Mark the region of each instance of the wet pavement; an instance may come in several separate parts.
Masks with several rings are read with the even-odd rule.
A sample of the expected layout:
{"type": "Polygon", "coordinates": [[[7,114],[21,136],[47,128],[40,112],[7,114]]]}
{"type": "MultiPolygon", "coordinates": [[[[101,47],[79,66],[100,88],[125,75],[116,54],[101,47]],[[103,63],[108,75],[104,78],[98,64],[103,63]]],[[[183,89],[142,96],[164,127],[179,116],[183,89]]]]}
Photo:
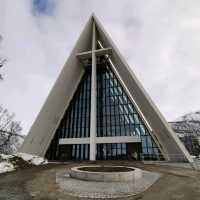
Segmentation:
{"type": "MultiPolygon", "coordinates": [[[[85,162],[80,163],[52,164],[37,167],[33,167],[26,169],[16,171],[5,174],[0,175],[0,200],[27,200],[32,199],[37,200],[75,200],[82,199],[84,200],[89,198],[79,198],[68,195],[62,190],[56,182],[56,173],[66,170],[72,167],[80,164],[85,165],[91,163],[85,162]]],[[[144,192],[137,195],[126,198],[121,198],[119,199],[138,200],[155,200],[159,199],[166,200],[200,200],[200,172],[189,169],[173,167],[171,166],[145,165],[141,163],[138,163],[126,161],[110,161],[108,162],[104,161],[100,161],[93,164],[105,164],[122,165],[138,167],[145,170],[154,172],[158,172],[162,174],[162,177],[148,189],[144,192]]]]}

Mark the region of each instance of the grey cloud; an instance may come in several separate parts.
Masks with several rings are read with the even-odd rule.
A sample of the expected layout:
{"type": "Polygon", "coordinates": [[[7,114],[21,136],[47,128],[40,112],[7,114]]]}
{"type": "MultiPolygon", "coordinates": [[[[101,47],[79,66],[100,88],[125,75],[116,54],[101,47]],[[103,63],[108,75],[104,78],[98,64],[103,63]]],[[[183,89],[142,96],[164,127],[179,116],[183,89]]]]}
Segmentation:
{"type": "Polygon", "coordinates": [[[5,1],[1,5],[3,8],[0,17],[1,22],[0,33],[5,37],[0,52],[8,57],[8,62],[7,66],[3,71],[6,80],[0,83],[0,90],[3,95],[0,102],[11,111],[15,112],[18,120],[21,120],[24,127],[24,133],[26,134],[38,113],[70,52],[83,27],[91,13],[94,12],[101,21],[126,59],[133,70],[141,81],[148,92],[166,118],[170,121],[183,114],[200,108],[199,101],[200,97],[199,88],[200,72],[199,67],[200,63],[199,56],[200,42],[199,38],[200,28],[199,22],[200,16],[199,10],[200,2],[196,1],[191,2],[178,0],[172,1],[165,0],[139,1],[126,0],[122,2],[113,0],[111,1],[96,1],[90,0],[84,1],[80,0],[76,1],[57,1],[52,15],[33,16],[32,11],[31,0],[22,0],[18,2],[5,1]]]}

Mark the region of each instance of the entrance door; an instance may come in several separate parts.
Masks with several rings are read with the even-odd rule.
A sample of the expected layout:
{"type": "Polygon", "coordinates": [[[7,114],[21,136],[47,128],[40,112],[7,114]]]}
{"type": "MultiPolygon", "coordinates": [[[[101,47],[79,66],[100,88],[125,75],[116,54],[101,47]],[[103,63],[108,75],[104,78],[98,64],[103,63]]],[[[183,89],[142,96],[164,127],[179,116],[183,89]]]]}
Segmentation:
{"type": "Polygon", "coordinates": [[[129,143],[127,144],[128,148],[128,158],[131,160],[141,160],[142,146],[140,142],[136,143],[129,143]]]}
{"type": "Polygon", "coordinates": [[[128,159],[127,148],[127,144],[125,143],[108,143],[104,144],[97,144],[97,154],[96,159],[99,160],[126,160],[128,159]]]}
{"type": "Polygon", "coordinates": [[[71,154],[72,156],[72,145],[60,145],[59,148],[59,155],[60,161],[67,161],[72,159],[71,154]]]}

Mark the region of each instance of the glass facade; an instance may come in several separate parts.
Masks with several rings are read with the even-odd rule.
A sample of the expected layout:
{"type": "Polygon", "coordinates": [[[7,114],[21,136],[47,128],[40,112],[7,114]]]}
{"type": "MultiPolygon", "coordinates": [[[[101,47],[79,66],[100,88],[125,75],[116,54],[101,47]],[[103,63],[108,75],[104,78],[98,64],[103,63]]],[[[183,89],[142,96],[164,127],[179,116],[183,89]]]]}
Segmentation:
{"type": "MultiPolygon", "coordinates": [[[[104,57],[97,57],[97,133],[97,137],[131,136],[139,136],[142,142],[138,144],[136,143],[127,144],[129,143],[117,144],[97,144],[97,153],[96,158],[101,160],[106,159],[130,159],[135,150],[139,156],[139,159],[147,159],[154,160],[163,158],[159,149],[150,134],[145,124],[140,116],[131,100],[130,100],[120,82],[113,71],[108,60],[104,57]]],[[[66,111],[46,154],[46,157],[50,160],[66,160],[70,159],[77,160],[85,160],[89,159],[89,145],[87,144],[59,145],[59,138],[82,138],[90,136],[90,123],[91,73],[91,62],[88,62],[85,73],[66,111]]]]}
{"type": "MultiPolygon", "coordinates": [[[[90,130],[89,132],[90,124],[90,107],[91,85],[91,70],[87,69],[83,76],[83,77],[69,105],[59,126],[46,154],[46,157],[50,160],[62,160],[60,153],[61,150],[63,145],[59,145],[59,139],[62,138],[78,138],[89,137],[90,135],[90,130]]],[[[71,152],[70,159],[79,160],[85,159],[86,161],[88,158],[88,154],[81,151],[85,151],[89,152],[88,149],[88,145],[83,145],[83,146],[76,144],[78,145],[72,145],[72,147],[69,151],[71,152]]]]}
{"type": "Polygon", "coordinates": [[[136,135],[140,137],[142,142],[142,149],[138,153],[142,154],[144,159],[161,159],[162,157],[160,151],[157,146],[152,137],[151,137],[147,128],[137,111],[134,105],[131,101],[127,95],[120,82],[112,70],[110,65],[108,61],[102,58],[99,62],[97,70],[97,137],[128,136],[132,136],[136,135]]]}
{"type": "Polygon", "coordinates": [[[72,147],[72,160],[89,160],[89,144],[73,144],[72,147]]]}
{"type": "Polygon", "coordinates": [[[107,144],[97,144],[97,160],[127,160],[128,158],[128,145],[125,143],[114,144],[116,143],[109,144],[109,143],[107,144]]]}
{"type": "Polygon", "coordinates": [[[67,110],[61,124],[61,138],[74,138],[89,137],[90,135],[89,131],[90,123],[90,106],[91,86],[91,72],[87,70],[78,88],[76,93],[67,110]]]}

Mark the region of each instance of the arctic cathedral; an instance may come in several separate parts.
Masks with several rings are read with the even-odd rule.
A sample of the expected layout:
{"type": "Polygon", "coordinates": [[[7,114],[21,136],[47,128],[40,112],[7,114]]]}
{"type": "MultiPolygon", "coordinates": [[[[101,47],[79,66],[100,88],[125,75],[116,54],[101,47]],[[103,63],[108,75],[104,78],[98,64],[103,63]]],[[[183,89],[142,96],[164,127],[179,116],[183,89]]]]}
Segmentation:
{"type": "Polygon", "coordinates": [[[98,19],[92,15],[86,25],[59,76],[46,101],[32,126],[30,131],[23,144],[20,151],[45,157],[51,161],[86,160],[154,160],[187,161],[192,162],[190,155],[166,121],[128,65],[111,39],[102,26],[98,19]]]}
{"type": "MultiPolygon", "coordinates": [[[[151,136],[147,127],[141,118],[138,112],[123,88],[120,82],[114,73],[109,63],[109,59],[102,55],[97,58],[96,69],[96,114],[95,112],[96,120],[96,159],[127,159],[136,151],[139,157],[142,152],[145,158],[152,159],[163,159],[162,155],[158,147],[151,136]],[[106,141],[101,142],[102,139],[106,141]]],[[[91,99],[91,74],[92,64],[90,58],[84,61],[87,62],[83,65],[86,69],[77,89],[63,117],[45,156],[50,160],[65,159],[82,160],[89,159],[89,155],[90,147],[89,142],[80,141],[79,144],[71,144],[65,145],[66,138],[81,138],[85,139],[90,137],[91,99]],[[59,146],[58,139],[63,145],[59,146]]]]}

